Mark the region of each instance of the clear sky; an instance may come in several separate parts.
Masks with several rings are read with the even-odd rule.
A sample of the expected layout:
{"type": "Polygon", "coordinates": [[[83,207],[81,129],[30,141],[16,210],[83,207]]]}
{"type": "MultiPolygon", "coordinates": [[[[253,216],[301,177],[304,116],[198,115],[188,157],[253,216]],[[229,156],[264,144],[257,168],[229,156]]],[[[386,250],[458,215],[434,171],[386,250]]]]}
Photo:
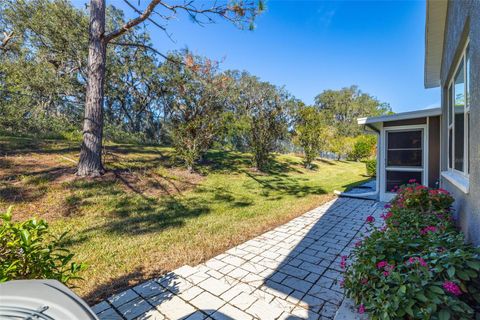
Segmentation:
{"type": "MultiPolygon", "coordinates": [[[[371,94],[382,101],[390,103],[395,112],[400,112],[435,107],[441,102],[439,89],[424,89],[423,82],[425,16],[425,1],[406,0],[402,1],[380,1],[266,0],[267,9],[256,21],[256,29],[252,31],[239,30],[224,21],[202,27],[183,17],[169,23],[169,31],[173,37],[174,43],[159,29],[153,25],[147,25],[156,48],[164,52],[187,47],[195,53],[215,59],[223,59],[222,68],[246,70],[262,79],[281,86],[306,103],[313,103],[315,96],[326,89],[338,89],[355,83],[363,91],[371,94]]],[[[120,0],[107,0],[107,4],[122,8],[130,18],[134,13],[120,0]]],[[[80,5],[87,0],[73,0],[73,4],[80,5]]],[[[139,8],[143,8],[148,0],[141,0],[139,8]]],[[[206,5],[211,0],[196,0],[206,5]]],[[[131,1],[138,5],[138,0],[131,1]]]]}

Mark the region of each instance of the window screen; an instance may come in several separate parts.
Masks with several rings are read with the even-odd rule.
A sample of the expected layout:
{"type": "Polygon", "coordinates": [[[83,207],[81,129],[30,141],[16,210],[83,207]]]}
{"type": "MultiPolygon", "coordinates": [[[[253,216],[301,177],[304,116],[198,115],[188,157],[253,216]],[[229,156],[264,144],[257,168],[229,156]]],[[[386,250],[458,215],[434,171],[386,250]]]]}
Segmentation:
{"type": "Polygon", "coordinates": [[[386,192],[390,192],[396,187],[398,187],[402,185],[407,184],[410,179],[415,179],[418,183],[422,184],[423,183],[422,178],[422,172],[420,171],[387,171],[386,178],[386,192]]]}
{"type": "Polygon", "coordinates": [[[387,141],[388,145],[387,152],[387,166],[406,167],[404,166],[413,167],[421,167],[423,159],[422,148],[422,130],[416,130],[414,131],[408,131],[388,132],[388,136],[387,141]]]}

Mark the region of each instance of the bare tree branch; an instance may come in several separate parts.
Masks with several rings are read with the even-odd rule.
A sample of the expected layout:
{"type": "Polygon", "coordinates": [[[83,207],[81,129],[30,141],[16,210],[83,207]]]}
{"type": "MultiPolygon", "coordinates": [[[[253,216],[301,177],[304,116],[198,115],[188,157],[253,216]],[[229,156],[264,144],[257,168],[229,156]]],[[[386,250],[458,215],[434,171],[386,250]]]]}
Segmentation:
{"type": "MultiPolygon", "coordinates": [[[[150,17],[146,19],[162,30],[166,35],[172,42],[175,42],[173,38],[172,39],[172,34],[168,33],[167,28],[164,26],[155,21],[151,18],[150,17]]],[[[131,3],[131,2],[127,0],[123,0],[126,4],[136,12],[139,14],[142,14],[142,11],[140,10],[131,3]]],[[[162,15],[161,15],[157,13],[160,17],[165,20],[169,20],[171,18],[170,17],[162,15]]],[[[156,13],[157,12],[152,11],[152,13],[156,13]]]]}
{"type": "Polygon", "coordinates": [[[3,33],[4,36],[0,45],[0,49],[6,52],[8,43],[12,40],[14,36],[14,32],[12,30],[10,33],[4,32],[3,33]]]}
{"type": "Polygon", "coordinates": [[[107,43],[129,31],[130,29],[147,20],[166,32],[166,27],[156,22],[149,17],[154,13],[156,13],[166,20],[168,20],[172,17],[162,15],[154,11],[157,6],[160,6],[173,13],[173,17],[179,11],[185,11],[193,21],[201,25],[204,23],[199,17],[207,20],[208,24],[215,22],[211,16],[216,15],[221,17],[233,23],[245,22],[260,12],[255,10],[254,2],[246,4],[244,2],[244,7],[238,5],[218,4],[215,0],[211,7],[205,8],[199,8],[194,5],[194,0],[187,0],[181,4],[170,5],[161,0],[151,0],[151,1],[143,12],[130,3],[129,0],[123,0],[126,4],[134,10],[139,16],[126,22],[122,27],[109,33],[104,36],[104,39],[107,43]]]}
{"type": "MultiPolygon", "coordinates": [[[[123,0],[126,4],[136,12],[140,15],[144,13],[136,7],[127,0],[123,0]]],[[[166,27],[161,25],[153,20],[154,19],[149,18],[145,19],[151,22],[156,26],[165,31],[166,31],[166,27]]]]}
{"type": "Polygon", "coordinates": [[[130,20],[119,29],[113,31],[105,36],[104,38],[107,43],[111,41],[111,40],[120,36],[131,29],[132,28],[148,19],[149,17],[152,13],[154,9],[160,2],[160,0],[152,0],[147,7],[144,12],[137,17],[137,18],[130,20]]]}

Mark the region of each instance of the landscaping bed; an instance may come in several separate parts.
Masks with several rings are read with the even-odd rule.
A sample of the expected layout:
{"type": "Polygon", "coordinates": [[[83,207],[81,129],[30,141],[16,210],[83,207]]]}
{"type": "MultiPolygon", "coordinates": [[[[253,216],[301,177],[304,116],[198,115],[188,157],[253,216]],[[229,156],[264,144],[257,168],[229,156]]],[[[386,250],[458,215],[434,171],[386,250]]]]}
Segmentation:
{"type": "Polygon", "coordinates": [[[480,319],[480,249],[464,243],[464,235],[455,227],[451,206],[454,200],[448,192],[442,189],[430,189],[411,180],[410,183],[395,190],[397,194],[391,203],[385,206],[384,225],[378,226],[373,217],[368,217],[367,221],[370,225],[369,235],[362,240],[356,243],[350,257],[342,257],[341,267],[345,269],[345,276],[342,284],[348,297],[353,299],[358,307],[358,314],[368,313],[370,319],[480,319]]]}

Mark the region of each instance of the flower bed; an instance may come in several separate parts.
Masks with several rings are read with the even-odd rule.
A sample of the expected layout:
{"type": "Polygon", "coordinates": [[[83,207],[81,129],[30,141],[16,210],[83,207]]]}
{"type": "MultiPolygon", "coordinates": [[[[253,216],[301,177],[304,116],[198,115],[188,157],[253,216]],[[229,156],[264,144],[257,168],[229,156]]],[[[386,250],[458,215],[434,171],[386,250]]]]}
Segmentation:
{"type": "Polygon", "coordinates": [[[451,206],[454,200],[447,191],[440,189],[431,189],[417,184],[411,180],[409,184],[398,188],[396,196],[390,204],[385,206],[386,210],[382,217],[385,223],[380,227],[375,227],[373,217],[366,218],[370,228],[370,235],[357,243],[351,253],[352,262],[348,264],[348,258],[343,256],[341,265],[345,270],[343,284],[346,294],[357,303],[359,313],[368,313],[371,319],[480,319],[480,249],[464,244],[464,238],[454,225],[451,206]]]}

